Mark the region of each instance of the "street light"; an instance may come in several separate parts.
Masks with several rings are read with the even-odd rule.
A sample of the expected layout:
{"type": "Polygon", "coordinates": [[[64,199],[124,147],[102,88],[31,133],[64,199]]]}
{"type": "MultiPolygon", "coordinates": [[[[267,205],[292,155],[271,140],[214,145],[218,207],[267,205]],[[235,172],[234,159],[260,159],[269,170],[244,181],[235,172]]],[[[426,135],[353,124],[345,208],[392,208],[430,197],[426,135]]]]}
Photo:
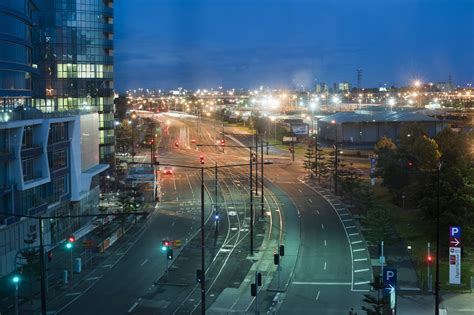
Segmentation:
{"type": "Polygon", "coordinates": [[[396,100],[392,97],[388,100],[388,103],[390,107],[390,111],[392,112],[393,110],[393,106],[397,105],[396,104],[396,100]]]}
{"type": "Polygon", "coordinates": [[[334,186],[335,195],[337,196],[338,174],[338,152],[337,139],[338,141],[337,134],[337,125],[335,120],[331,120],[331,125],[332,123],[335,127],[335,133],[334,152],[335,157],[334,164],[334,176],[335,188],[334,186]]]}
{"type": "Polygon", "coordinates": [[[16,276],[13,276],[12,281],[15,286],[15,315],[18,315],[19,313],[19,308],[18,293],[20,278],[18,275],[14,275],[16,276]]]}

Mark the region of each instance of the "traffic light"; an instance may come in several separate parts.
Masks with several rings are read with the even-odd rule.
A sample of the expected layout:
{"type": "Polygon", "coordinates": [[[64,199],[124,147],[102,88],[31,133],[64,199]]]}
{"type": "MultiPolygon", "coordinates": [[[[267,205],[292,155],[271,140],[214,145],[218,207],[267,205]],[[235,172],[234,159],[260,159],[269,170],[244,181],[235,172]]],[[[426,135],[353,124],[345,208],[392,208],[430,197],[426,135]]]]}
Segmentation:
{"type": "Polygon", "coordinates": [[[274,254],[274,263],[275,265],[279,265],[279,259],[280,261],[279,257],[280,258],[279,254],[274,254]]]}
{"type": "Polygon", "coordinates": [[[433,260],[433,259],[432,255],[428,255],[427,258],[427,262],[428,264],[432,264],[433,260]]]}
{"type": "Polygon", "coordinates": [[[76,237],[72,235],[70,236],[69,236],[65,246],[66,246],[67,249],[72,249],[76,240],[75,238],[76,237]]]}
{"type": "Polygon", "coordinates": [[[19,275],[15,275],[12,277],[12,281],[14,284],[18,284],[20,281],[21,280],[19,275]]]}
{"type": "Polygon", "coordinates": [[[165,251],[163,252],[167,251],[168,247],[169,249],[170,242],[168,240],[164,239],[163,241],[162,239],[162,248],[161,246],[162,251],[165,251]]]}
{"type": "Polygon", "coordinates": [[[257,295],[257,288],[256,284],[252,283],[251,286],[251,296],[253,296],[253,297],[257,295]]]}
{"type": "Polygon", "coordinates": [[[168,260],[172,260],[173,258],[173,250],[172,248],[168,248],[167,251],[167,258],[168,260]]]}
{"type": "Polygon", "coordinates": [[[204,156],[202,155],[200,155],[200,164],[204,164],[204,156]]]}
{"type": "Polygon", "coordinates": [[[225,146],[225,139],[222,139],[220,140],[221,146],[225,146]]]}
{"type": "Polygon", "coordinates": [[[256,281],[258,286],[262,286],[262,275],[261,273],[257,273],[256,277],[256,281]]]}
{"type": "Polygon", "coordinates": [[[284,245],[280,245],[279,248],[279,254],[280,256],[284,256],[284,245]]]}

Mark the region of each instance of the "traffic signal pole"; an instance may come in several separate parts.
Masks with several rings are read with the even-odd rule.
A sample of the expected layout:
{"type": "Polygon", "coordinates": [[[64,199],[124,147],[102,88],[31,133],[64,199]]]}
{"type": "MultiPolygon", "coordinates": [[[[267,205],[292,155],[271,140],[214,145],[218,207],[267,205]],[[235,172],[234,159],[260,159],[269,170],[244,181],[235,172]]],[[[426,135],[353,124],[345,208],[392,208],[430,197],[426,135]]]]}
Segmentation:
{"type": "Polygon", "coordinates": [[[264,172],[263,148],[263,141],[261,141],[261,216],[263,219],[264,215],[264,175],[263,171],[264,172]]]}
{"type": "Polygon", "coordinates": [[[205,190],[204,183],[204,167],[201,167],[201,266],[202,274],[201,272],[202,277],[201,282],[201,314],[205,314],[206,309],[205,302],[205,249],[204,251],[205,238],[204,223],[205,225],[204,212],[204,188],[205,190]]]}
{"type": "Polygon", "coordinates": [[[42,315],[46,315],[47,314],[46,307],[46,277],[45,273],[46,271],[44,257],[44,241],[43,232],[42,219],[41,215],[38,219],[39,227],[40,245],[39,250],[40,248],[40,266],[41,274],[40,278],[41,296],[41,313],[42,315]]]}
{"type": "Polygon", "coordinates": [[[253,256],[253,251],[254,246],[253,241],[253,227],[254,223],[253,202],[253,191],[252,193],[253,187],[252,170],[252,166],[253,162],[252,161],[252,148],[250,148],[250,173],[250,178],[249,182],[250,188],[249,194],[250,192],[250,256],[253,256]]]}

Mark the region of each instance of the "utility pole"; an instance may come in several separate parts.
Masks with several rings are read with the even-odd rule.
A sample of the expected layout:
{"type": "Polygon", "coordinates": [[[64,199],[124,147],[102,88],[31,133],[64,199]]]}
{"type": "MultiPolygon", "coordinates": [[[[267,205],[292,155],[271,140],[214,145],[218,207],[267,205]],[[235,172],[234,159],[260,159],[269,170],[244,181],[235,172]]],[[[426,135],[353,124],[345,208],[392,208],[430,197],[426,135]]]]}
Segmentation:
{"type": "Polygon", "coordinates": [[[201,167],[201,273],[202,277],[201,278],[201,314],[205,314],[206,309],[205,304],[205,249],[205,233],[204,226],[205,222],[204,215],[204,188],[205,190],[204,183],[204,167],[201,167]]]}
{"type": "Polygon", "coordinates": [[[42,315],[46,315],[47,314],[46,307],[46,277],[45,272],[44,249],[44,240],[43,233],[42,218],[40,215],[38,219],[39,226],[40,246],[39,245],[40,253],[40,265],[41,275],[40,279],[41,295],[41,313],[42,315]]]}
{"type": "Polygon", "coordinates": [[[264,167],[263,150],[263,141],[261,141],[261,217],[264,218],[264,167]]]}
{"type": "Polygon", "coordinates": [[[255,163],[256,161],[255,168],[255,182],[256,196],[258,196],[258,136],[259,135],[255,134],[255,163]]]}
{"type": "Polygon", "coordinates": [[[249,175],[250,173],[250,178],[249,182],[250,188],[249,192],[250,194],[250,256],[253,256],[253,246],[254,248],[253,239],[253,227],[254,223],[253,202],[253,194],[252,190],[253,190],[252,165],[253,164],[252,159],[252,148],[250,148],[250,170],[249,175]]]}
{"type": "Polygon", "coordinates": [[[215,231],[217,236],[217,234],[219,229],[218,206],[218,172],[217,161],[215,164],[215,203],[214,214],[215,226],[216,230],[215,231]]]}

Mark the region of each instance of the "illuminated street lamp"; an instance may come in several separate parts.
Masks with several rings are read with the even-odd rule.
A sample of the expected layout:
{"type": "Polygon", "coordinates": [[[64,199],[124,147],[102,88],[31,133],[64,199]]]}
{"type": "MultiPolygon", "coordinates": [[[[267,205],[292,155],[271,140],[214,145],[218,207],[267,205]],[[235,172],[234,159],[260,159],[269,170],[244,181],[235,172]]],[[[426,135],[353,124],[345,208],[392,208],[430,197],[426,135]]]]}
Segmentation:
{"type": "Polygon", "coordinates": [[[19,313],[18,293],[20,279],[21,278],[17,275],[15,275],[14,277],[13,275],[12,281],[15,286],[15,315],[18,315],[19,313]]]}
{"type": "Polygon", "coordinates": [[[390,107],[390,111],[392,112],[393,110],[393,106],[397,105],[396,104],[396,100],[392,97],[388,100],[388,103],[390,107]]]}

